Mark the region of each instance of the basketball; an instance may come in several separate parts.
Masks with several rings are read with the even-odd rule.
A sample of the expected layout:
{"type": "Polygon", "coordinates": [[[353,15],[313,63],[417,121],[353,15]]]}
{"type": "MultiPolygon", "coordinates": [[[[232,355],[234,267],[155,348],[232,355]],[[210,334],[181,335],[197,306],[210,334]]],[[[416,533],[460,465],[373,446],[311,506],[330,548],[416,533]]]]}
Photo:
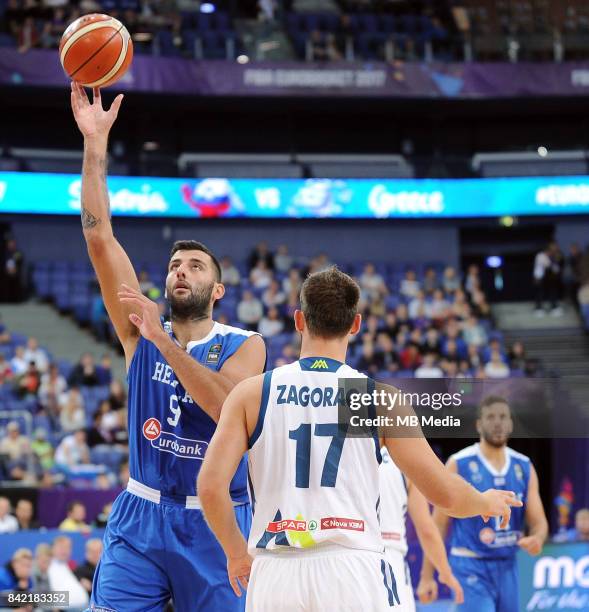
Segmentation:
{"type": "Polygon", "coordinates": [[[62,67],[70,79],[87,87],[104,87],[114,84],[124,75],[131,63],[133,55],[133,46],[129,33],[123,24],[116,19],[104,14],[89,14],[79,18],[69,25],[62,36],[59,49],[62,67]]]}

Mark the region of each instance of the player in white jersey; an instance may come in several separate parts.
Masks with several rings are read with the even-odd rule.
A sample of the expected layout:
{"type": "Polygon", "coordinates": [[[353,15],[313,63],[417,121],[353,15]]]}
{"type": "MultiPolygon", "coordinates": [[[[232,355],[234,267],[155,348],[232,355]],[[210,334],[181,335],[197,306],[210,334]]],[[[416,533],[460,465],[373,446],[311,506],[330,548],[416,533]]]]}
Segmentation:
{"type": "MultiPolygon", "coordinates": [[[[346,378],[366,383],[366,377],[344,364],[349,337],[360,329],[361,317],[357,310],[360,293],[355,281],[334,267],[307,277],[301,292],[301,310],[295,312],[295,327],[302,335],[301,358],[297,362],[251,378],[237,385],[225,402],[218,427],[209,446],[198,482],[199,496],[206,518],[227,556],[229,580],[238,595],[249,584],[246,607],[250,612],[380,611],[405,609],[396,588],[397,580],[384,556],[378,516],[379,498],[378,470],[380,455],[378,431],[369,437],[353,437],[338,429],[339,380],[346,378]],[[228,486],[241,456],[248,449],[249,483],[254,515],[248,543],[236,524],[228,486]]],[[[510,493],[491,490],[481,493],[447,470],[423,438],[386,438],[386,447],[397,464],[434,503],[453,516],[503,516],[502,522],[509,521],[510,507],[521,504],[510,493]]]]}
{"type": "MultiPolygon", "coordinates": [[[[382,461],[379,472],[380,496],[380,528],[385,547],[385,557],[392,567],[394,575],[398,578],[397,587],[400,599],[406,602],[405,606],[408,611],[415,611],[414,597],[409,567],[406,558],[408,547],[406,535],[406,517],[408,513],[413,523],[424,554],[429,558],[439,574],[439,580],[451,588],[455,594],[455,603],[460,604],[463,600],[462,587],[451,571],[444,543],[433,519],[426,498],[402,473],[391,458],[386,446],[381,446],[382,461]]],[[[418,596],[431,590],[432,586],[421,577],[417,590],[418,596]]]]}

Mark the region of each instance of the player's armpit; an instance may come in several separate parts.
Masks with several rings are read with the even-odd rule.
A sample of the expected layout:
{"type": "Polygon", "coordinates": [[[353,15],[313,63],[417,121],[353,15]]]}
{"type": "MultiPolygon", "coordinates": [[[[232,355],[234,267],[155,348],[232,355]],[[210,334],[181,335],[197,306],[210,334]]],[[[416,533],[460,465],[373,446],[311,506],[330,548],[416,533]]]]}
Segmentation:
{"type": "Polygon", "coordinates": [[[130,363],[138,341],[139,333],[137,329],[129,320],[129,314],[138,312],[137,308],[121,303],[118,294],[122,283],[139,290],[139,283],[134,269],[126,253],[120,244],[112,234],[100,234],[87,239],[88,252],[98,279],[106,309],[125,352],[127,367],[130,363]]]}
{"type": "Polygon", "coordinates": [[[266,347],[264,341],[260,335],[253,335],[244,342],[234,355],[227,359],[220,371],[226,377],[232,382],[236,384],[247,378],[258,375],[263,372],[265,361],[266,363],[266,347]]]}

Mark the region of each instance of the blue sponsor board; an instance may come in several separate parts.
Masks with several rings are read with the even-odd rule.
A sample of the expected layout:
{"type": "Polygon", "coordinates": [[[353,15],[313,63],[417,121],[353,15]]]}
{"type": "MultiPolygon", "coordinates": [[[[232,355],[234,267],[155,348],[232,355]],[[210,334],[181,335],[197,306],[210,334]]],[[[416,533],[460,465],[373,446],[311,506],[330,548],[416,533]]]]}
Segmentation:
{"type": "MultiPolygon", "coordinates": [[[[361,179],[189,179],[115,176],[109,178],[108,183],[112,211],[114,215],[146,217],[218,218],[225,217],[284,218],[430,218],[489,217],[511,215],[583,214],[589,212],[589,177],[553,177],[478,179],[409,179],[387,180],[361,179]]],[[[78,214],[80,210],[81,180],[80,175],[0,172],[0,212],[44,214],[78,214]]]]}
{"type": "Polygon", "coordinates": [[[589,610],[589,542],[587,543],[561,544],[550,544],[544,547],[542,554],[536,558],[520,552],[518,558],[520,586],[520,611],[543,611],[576,612],[589,610]]]}

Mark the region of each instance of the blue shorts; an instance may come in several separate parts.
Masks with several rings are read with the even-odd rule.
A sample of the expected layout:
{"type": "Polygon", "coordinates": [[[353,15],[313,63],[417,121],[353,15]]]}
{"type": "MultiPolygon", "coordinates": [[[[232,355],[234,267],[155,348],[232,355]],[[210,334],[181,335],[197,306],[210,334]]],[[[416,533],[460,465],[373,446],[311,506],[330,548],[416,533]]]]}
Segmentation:
{"type": "MultiPolygon", "coordinates": [[[[225,553],[206,523],[201,509],[190,509],[173,502],[162,501],[158,504],[125,491],[115,500],[104,537],[104,550],[94,576],[91,609],[100,612],[162,612],[169,600],[173,600],[176,612],[236,612],[245,610],[245,595],[239,598],[234,594],[228,579],[225,553]]],[[[251,506],[247,503],[235,507],[237,522],[246,539],[251,525],[251,506]]]]}
{"type": "Polygon", "coordinates": [[[450,565],[455,576],[462,585],[464,592],[464,604],[455,607],[456,611],[473,612],[519,612],[519,595],[517,566],[516,559],[476,559],[450,555],[450,565]]]}

